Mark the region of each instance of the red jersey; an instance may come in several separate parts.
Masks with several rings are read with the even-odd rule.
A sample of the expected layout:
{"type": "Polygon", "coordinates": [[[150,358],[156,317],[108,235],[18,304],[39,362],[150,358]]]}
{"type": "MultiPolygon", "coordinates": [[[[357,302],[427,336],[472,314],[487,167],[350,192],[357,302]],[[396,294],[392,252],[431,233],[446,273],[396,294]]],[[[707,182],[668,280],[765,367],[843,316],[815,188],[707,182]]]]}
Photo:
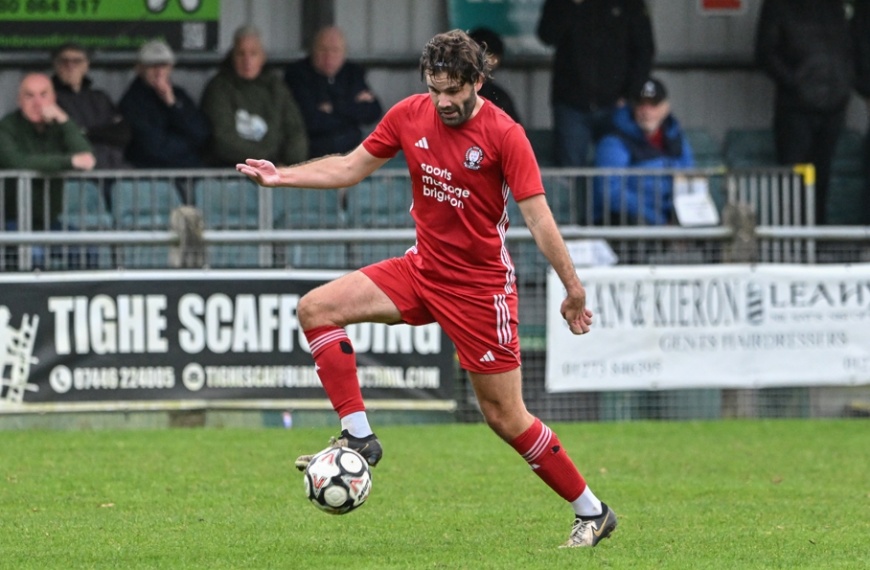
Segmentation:
{"type": "Polygon", "coordinates": [[[365,149],[375,157],[392,158],[401,149],[405,154],[412,182],[413,199],[411,214],[416,224],[417,244],[406,254],[413,256],[414,264],[427,278],[460,287],[486,288],[507,293],[513,292],[514,267],[505,243],[505,234],[509,226],[507,203],[510,194],[519,201],[544,192],[540,171],[523,128],[492,103],[486,100],[475,116],[457,127],[446,126],[441,120],[428,94],[417,94],[402,100],[389,110],[373,132],[363,142],[365,149]]]}

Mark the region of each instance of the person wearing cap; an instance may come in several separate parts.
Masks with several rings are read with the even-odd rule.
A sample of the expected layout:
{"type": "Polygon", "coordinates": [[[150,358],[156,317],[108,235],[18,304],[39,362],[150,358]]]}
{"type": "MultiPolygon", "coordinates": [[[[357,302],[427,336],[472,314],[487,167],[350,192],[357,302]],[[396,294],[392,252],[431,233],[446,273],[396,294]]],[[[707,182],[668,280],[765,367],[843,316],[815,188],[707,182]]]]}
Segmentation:
{"type": "Polygon", "coordinates": [[[57,99],[57,103],[79,127],[92,146],[98,169],[115,169],[128,168],[129,164],[124,159],[124,151],[131,138],[131,129],[107,93],[92,86],[92,79],[88,76],[89,68],[89,54],[83,46],[73,43],[67,43],[54,50],[52,57],[54,72],[52,79],[57,99]]]}
{"type": "Polygon", "coordinates": [[[213,134],[209,147],[209,161],[218,166],[232,166],[250,156],[261,156],[278,164],[287,165],[305,161],[308,156],[308,140],[302,115],[292,95],[280,76],[265,69],[266,57],[259,31],[252,26],[243,26],[234,33],[233,45],[219,71],[207,84],[202,96],[201,107],[211,123],[213,134]]]}
{"type": "Polygon", "coordinates": [[[202,153],[209,139],[210,131],[208,120],[185,90],[171,82],[171,76],[175,62],[175,55],[169,46],[161,40],[152,40],[142,45],[139,51],[135,68],[136,76],[119,103],[120,111],[132,127],[132,137],[125,156],[134,166],[142,168],[194,168],[203,166],[202,153]]]}
{"type": "MultiPolygon", "coordinates": [[[[492,65],[493,73],[498,69],[503,59],[505,50],[503,41],[500,35],[492,29],[485,27],[479,27],[469,31],[469,36],[477,43],[485,48],[492,65]]],[[[477,94],[490,101],[503,110],[517,123],[521,123],[519,114],[509,93],[492,78],[487,78],[477,94]]]]}
{"type": "Polygon", "coordinates": [[[589,150],[610,126],[611,114],[635,93],[651,72],[655,49],[651,20],[644,0],[545,0],[537,28],[537,35],[544,44],[555,47],[552,72],[551,100],[557,160],[562,167],[585,166],[589,165],[589,150]]]}
{"type": "MultiPolygon", "coordinates": [[[[678,121],[672,114],[664,84],[656,78],[647,78],[628,105],[617,110],[613,116],[614,129],[599,141],[595,155],[595,166],[606,168],[631,168],[658,169],[689,168],[694,165],[693,153],[678,121]]],[[[658,225],[669,223],[672,218],[673,196],[673,176],[639,175],[609,175],[596,177],[593,188],[594,223],[658,225]]]]}
{"type": "Polygon", "coordinates": [[[346,61],[347,49],[344,33],[336,26],[328,26],[316,32],[308,56],[285,67],[284,78],[302,112],[309,139],[309,158],[352,151],[362,140],[362,127],[375,122],[381,117],[383,111],[379,101],[366,82],[365,69],[359,64],[346,61]]]}

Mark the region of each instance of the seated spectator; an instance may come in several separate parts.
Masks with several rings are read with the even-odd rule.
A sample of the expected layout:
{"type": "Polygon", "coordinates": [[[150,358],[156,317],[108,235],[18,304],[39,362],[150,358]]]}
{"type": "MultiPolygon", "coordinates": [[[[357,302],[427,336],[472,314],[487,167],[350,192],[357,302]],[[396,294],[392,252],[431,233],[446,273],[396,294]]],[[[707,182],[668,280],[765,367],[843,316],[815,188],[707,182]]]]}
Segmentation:
{"type": "Polygon", "coordinates": [[[202,108],[211,123],[213,133],[209,150],[210,162],[222,166],[231,166],[252,156],[262,157],[281,165],[295,164],[307,159],[308,145],[303,119],[289,90],[278,75],[265,71],[266,56],[258,30],[252,27],[243,27],[235,31],[233,45],[220,70],[207,84],[202,97],[202,108]]]}
{"type": "Polygon", "coordinates": [[[361,65],[346,61],[346,41],[343,33],[338,27],[330,26],[321,29],[314,37],[309,55],[305,58],[289,65],[285,70],[285,79],[303,114],[309,139],[309,157],[314,158],[331,154],[339,154],[348,152],[362,142],[362,127],[375,122],[381,117],[383,111],[379,101],[367,84],[364,69],[361,65]]]}
{"type": "MultiPolygon", "coordinates": [[[[596,149],[595,166],[611,168],[687,168],[694,165],[692,151],[677,120],[672,114],[665,87],[659,80],[650,77],[630,103],[614,113],[614,131],[602,138],[596,149]]],[[[622,223],[657,225],[668,223],[672,218],[673,194],[673,176],[635,175],[615,175],[596,178],[594,186],[594,220],[597,224],[607,219],[613,224],[622,223]]]]}
{"type": "MultiPolygon", "coordinates": [[[[484,46],[490,56],[493,73],[499,67],[504,55],[504,44],[499,34],[487,27],[480,27],[469,32],[469,36],[479,44],[484,46]]],[[[506,90],[496,83],[492,77],[485,81],[478,94],[501,108],[517,123],[522,123],[512,99],[506,90]]]]}
{"type": "Polygon", "coordinates": [[[161,40],[154,40],[144,44],[139,50],[135,70],[137,75],[122,98],[119,105],[121,112],[132,128],[132,137],[125,156],[134,166],[142,168],[192,168],[204,166],[202,154],[210,135],[208,120],[197,107],[186,91],[170,82],[175,61],[175,57],[170,47],[161,40]]]}
{"type": "MultiPolygon", "coordinates": [[[[35,170],[48,175],[70,170],[88,171],[94,168],[96,160],[89,144],[79,128],[57,104],[55,93],[50,76],[40,73],[29,73],[23,78],[19,86],[18,99],[19,109],[8,114],[0,120],[0,169],[35,170]]],[[[59,219],[63,204],[63,188],[61,178],[34,181],[31,227],[35,231],[56,230],[62,229],[59,219]]],[[[7,179],[4,191],[5,228],[13,232],[18,229],[16,179],[7,179]]],[[[33,247],[34,263],[37,267],[44,265],[44,250],[39,247],[33,247]]],[[[8,268],[15,264],[15,252],[7,250],[8,268]]],[[[75,254],[70,248],[67,253],[75,254]]]]}
{"type": "Polygon", "coordinates": [[[53,65],[55,73],[52,79],[57,98],[57,103],[81,129],[90,143],[96,158],[96,169],[115,169],[128,168],[129,164],[124,159],[124,151],[131,138],[130,127],[105,91],[92,88],[92,79],[88,76],[89,66],[88,52],[80,45],[68,42],[53,52],[53,65]]]}

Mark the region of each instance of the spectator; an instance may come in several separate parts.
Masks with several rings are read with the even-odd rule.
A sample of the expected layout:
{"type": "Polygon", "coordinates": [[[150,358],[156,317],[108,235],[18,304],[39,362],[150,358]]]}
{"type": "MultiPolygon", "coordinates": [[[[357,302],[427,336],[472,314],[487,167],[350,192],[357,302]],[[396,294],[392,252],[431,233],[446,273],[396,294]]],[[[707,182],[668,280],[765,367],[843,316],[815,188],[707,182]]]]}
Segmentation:
{"type": "MultiPolygon", "coordinates": [[[[19,86],[18,99],[19,109],[8,114],[0,121],[0,168],[7,169],[35,170],[48,175],[68,170],[88,171],[94,168],[96,160],[89,144],[79,128],[57,104],[55,93],[50,76],[40,73],[31,73],[24,76],[19,86]]],[[[63,228],[59,218],[63,204],[63,187],[61,178],[34,179],[31,227],[35,231],[74,229],[69,227],[63,228]]],[[[15,179],[6,179],[4,195],[5,228],[11,232],[20,229],[17,213],[17,194],[15,190],[15,179]]],[[[45,249],[36,245],[33,249],[33,265],[38,268],[45,266],[45,249]]],[[[17,250],[9,247],[5,254],[8,261],[6,268],[13,268],[17,263],[17,250]]],[[[79,261],[77,248],[66,248],[72,264],[79,261]]],[[[53,251],[52,256],[63,253],[53,251]]],[[[90,254],[87,263],[91,265],[90,254]]]]}
{"type": "Polygon", "coordinates": [[[650,74],[655,50],[651,23],[644,0],[546,0],[537,29],[538,36],[546,44],[556,47],[553,65],[551,101],[558,163],[562,166],[588,166],[591,145],[609,129],[613,112],[632,94],[637,92],[650,74]]]}
{"type": "MultiPolygon", "coordinates": [[[[491,29],[484,27],[479,27],[469,32],[469,36],[480,45],[485,47],[491,63],[493,73],[498,69],[504,56],[504,44],[500,35],[491,29]]],[[[508,92],[495,82],[493,78],[487,78],[477,94],[492,102],[503,110],[517,123],[522,123],[513,101],[508,92]]]]}
{"type": "Polygon", "coordinates": [[[142,168],[194,168],[203,166],[202,153],[210,134],[208,121],[185,90],[171,83],[171,77],[176,58],[170,47],[161,40],[151,40],[140,47],[135,68],[137,75],[122,98],[119,107],[132,129],[132,138],[126,153],[127,158],[134,166],[142,168]]]}
{"type": "Polygon", "coordinates": [[[815,206],[815,222],[823,225],[826,220],[827,199],[834,151],[844,124],[853,81],[853,58],[849,27],[843,0],[765,0],[762,6],[756,34],[756,60],[776,85],[773,126],[778,163],[785,165],[812,163],[816,167],[815,206]]]}
{"type": "Polygon", "coordinates": [[[234,34],[233,46],[223,63],[219,72],[208,83],[203,94],[202,108],[211,122],[213,133],[210,146],[210,161],[222,166],[232,166],[250,156],[263,156],[279,164],[286,165],[297,163],[307,159],[308,145],[303,119],[289,90],[278,75],[265,71],[266,56],[258,29],[251,27],[241,27],[234,34]]]}
{"type": "MultiPolygon", "coordinates": [[[[614,130],[600,140],[596,150],[595,166],[608,168],[688,168],[694,165],[692,151],[677,120],[672,114],[665,87],[659,80],[650,77],[641,87],[629,106],[619,108],[614,115],[614,130]]],[[[673,204],[673,176],[632,176],[614,175],[597,178],[594,187],[594,221],[599,223],[608,218],[611,225],[620,223],[660,225],[670,222],[673,204]]]]}
{"type": "Polygon", "coordinates": [[[124,158],[124,151],[131,138],[130,127],[105,91],[92,88],[92,79],[88,76],[89,68],[89,57],[87,52],[82,46],[72,43],[66,43],[53,52],[53,66],[55,72],[52,79],[57,98],[57,103],[81,129],[90,143],[96,158],[96,169],[116,169],[129,167],[124,158]]]}
{"type": "Polygon", "coordinates": [[[315,35],[309,56],[288,66],[285,71],[285,80],[302,112],[309,140],[308,156],[312,158],[332,154],[349,152],[362,141],[362,126],[373,123],[382,116],[382,108],[377,98],[366,83],[364,67],[346,60],[346,41],[343,33],[338,27],[330,26],[322,29],[315,35]]]}

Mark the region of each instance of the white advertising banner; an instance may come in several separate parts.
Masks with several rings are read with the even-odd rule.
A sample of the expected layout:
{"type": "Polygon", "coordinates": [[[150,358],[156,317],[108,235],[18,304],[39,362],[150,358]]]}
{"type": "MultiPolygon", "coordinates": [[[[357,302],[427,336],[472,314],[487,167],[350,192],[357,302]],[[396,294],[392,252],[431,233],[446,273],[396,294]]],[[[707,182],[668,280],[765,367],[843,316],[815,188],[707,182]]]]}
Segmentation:
{"type": "Polygon", "coordinates": [[[579,337],[571,334],[559,313],[565,290],[553,271],[548,278],[547,364],[546,381],[549,392],[645,389],[712,388],[748,388],[807,385],[853,385],[870,383],[870,265],[734,265],[715,266],[621,267],[582,268],[578,271],[587,291],[587,304],[595,315],[591,333],[579,337]]]}

